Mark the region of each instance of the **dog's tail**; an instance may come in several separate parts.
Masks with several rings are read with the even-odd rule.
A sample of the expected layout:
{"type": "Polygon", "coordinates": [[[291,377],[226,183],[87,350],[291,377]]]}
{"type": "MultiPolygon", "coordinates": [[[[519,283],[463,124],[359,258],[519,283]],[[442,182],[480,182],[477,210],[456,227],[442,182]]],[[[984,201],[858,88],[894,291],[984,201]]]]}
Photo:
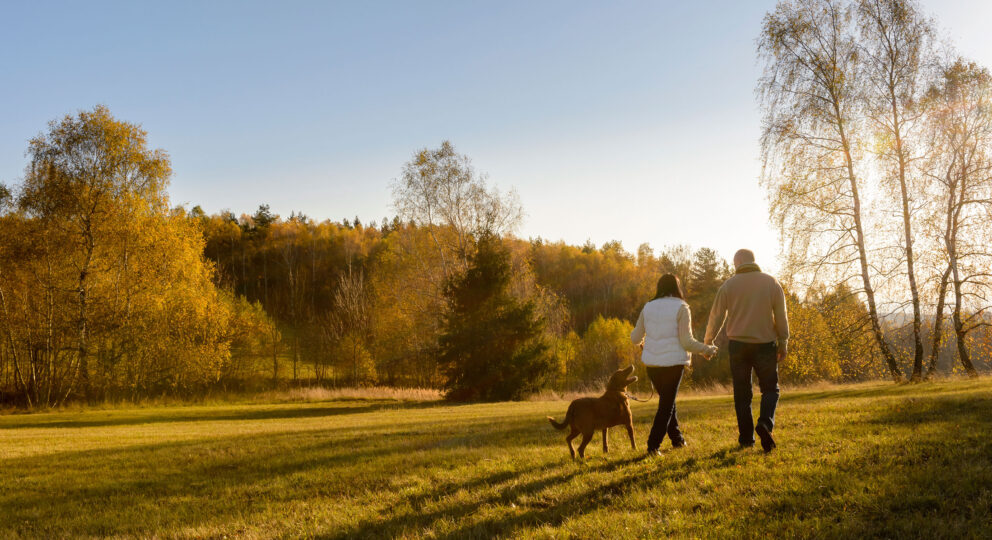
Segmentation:
{"type": "Polygon", "coordinates": [[[566,413],[565,417],[563,421],[559,423],[552,417],[547,417],[549,421],[554,428],[558,430],[562,430],[569,426],[571,422],[573,414],[573,408],[571,404],[566,413]]]}

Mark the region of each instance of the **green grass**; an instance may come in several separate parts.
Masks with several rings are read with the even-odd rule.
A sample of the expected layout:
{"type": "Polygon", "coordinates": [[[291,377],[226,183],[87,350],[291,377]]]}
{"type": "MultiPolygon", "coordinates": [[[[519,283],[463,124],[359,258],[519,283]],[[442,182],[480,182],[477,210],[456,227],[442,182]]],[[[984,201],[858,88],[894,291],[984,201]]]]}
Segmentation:
{"type": "Polygon", "coordinates": [[[562,434],[548,426],[545,415],[563,416],[566,402],[530,402],[469,405],[357,400],[286,404],[252,404],[142,408],[0,416],[0,538],[16,537],[422,537],[445,538],[484,537],[824,537],[957,538],[992,537],[992,378],[901,386],[878,384],[784,393],[779,409],[775,453],[736,449],[736,429],[730,396],[687,397],[679,400],[680,415],[690,447],[641,460],[654,402],[634,405],[639,451],[630,451],[622,429],[613,429],[610,454],[604,455],[597,435],[583,462],[569,460],[562,434]]]}

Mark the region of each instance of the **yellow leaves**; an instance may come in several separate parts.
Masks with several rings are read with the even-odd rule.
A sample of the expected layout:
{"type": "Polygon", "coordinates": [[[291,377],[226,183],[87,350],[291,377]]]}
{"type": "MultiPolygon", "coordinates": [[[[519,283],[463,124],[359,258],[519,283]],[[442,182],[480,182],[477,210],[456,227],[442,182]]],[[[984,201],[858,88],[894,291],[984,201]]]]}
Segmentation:
{"type": "Polygon", "coordinates": [[[888,154],[895,148],[895,140],[891,132],[887,131],[876,133],[873,139],[873,146],[872,150],[875,154],[882,155],[888,154]]]}
{"type": "Polygon", "coordinates": [[[339,365],[345,372],[350,371],[352,380],[358,385],[369,386],[376,384],[378,377],[376,366],[373,356],[367,348],[362,337],[352,333],[348,333],[338,342],[335,353],[339,365]]]}
{"type": "Polygon", "coordinates": [[[800,303],[793,295],[787,295],[787,304],[792,336],[789,341],[789,354],[780,367],[783,381],[800,383],[821,380],[837,380],[842,376],[835,334],[831,332],[829,322],[820,309],[811,302],[800,303]]]}
{"type": "Polygon", "coordinates": [[[634,329],[629,321],[613,318],[605,318],[598,316],[588,327],[578,343],[578,350],[571,371],[570,378],[588,383],[592,382],[607,375],[619,367],[634,364],[636,349],[630,342],[630,333],[634,329]]]}
{"type": "MultiPolygon", "coordinates": [[[[231,324],[244,324],[259,313],[238,314],[237,305],[219,294],[212,281],[212,267],[204,258],[200,222],[168,208],[168,198],[164,190],[171,170],[166,152],[145,148],[145,133],[139,126],[114,119],[103,106],[51,123],[49,132],[32,140],[28,151],[32,161],[18,201],[24,215],[6,215],[5,220],[25,226],[21,236],[0,235],[0,268],[15,265],[34,279],[18,279],[17,310],[33,312],[34,316],[9,322],[20,335],[44,332],[55,370],[41,370],[38,384],[65,388],[73,385],[74,366],[82,362],[89,376],[85,382],[98,392],[120,389],[186,388],[215,380],[230,356],[231,324]],[[18,246],[37,246],[28,253],[18,246]]],[[[39,346],[26,341],[12,345],[30,349],[39,346]]]]}

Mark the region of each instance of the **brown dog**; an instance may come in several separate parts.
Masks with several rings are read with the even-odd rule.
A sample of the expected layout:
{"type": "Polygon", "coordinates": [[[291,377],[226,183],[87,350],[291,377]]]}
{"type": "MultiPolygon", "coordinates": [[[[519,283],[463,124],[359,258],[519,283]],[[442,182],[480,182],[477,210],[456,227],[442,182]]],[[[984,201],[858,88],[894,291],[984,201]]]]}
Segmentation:
{"type": "Polygon", "coordinates": [[[566,439],[571,456],[575,459],[575,452],[571,440],[581,433],[583,437],[578,448],[579,457],[584,459],[584,450],[592,438],[595,431],[602,430],[604,452],[608,452],[607,430],[611,427],[621,425],[626,427],[630,440],[632,449],[636,449],[629,401],[625,392],[627,386],[638,380],[636,376],[629,377],[633,370],[633,365],[615,372],[609,380],[605,393],[597,398],[589,397],[577,399],[571,402],[563,422],[557,422],[551,417],[547,417],[553,427],[560,430],[570,425],[571,430],[566,439]]]}

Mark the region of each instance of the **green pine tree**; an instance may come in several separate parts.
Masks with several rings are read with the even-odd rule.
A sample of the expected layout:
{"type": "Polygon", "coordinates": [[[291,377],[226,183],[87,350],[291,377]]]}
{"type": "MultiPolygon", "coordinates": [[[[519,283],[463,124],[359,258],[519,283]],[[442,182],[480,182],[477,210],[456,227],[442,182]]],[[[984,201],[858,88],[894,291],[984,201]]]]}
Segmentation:
{"type": "MultiPolygon", "coordinates": [[[[701,340],[705,334],[710,309],[723,282],[731,276],[732,272],[726,262],[720,258],[715,250],[708,248],[701,248],[693,253],[686,290],[686,299],[691,311],[694,336],[701,340]]],[[[707,360],[698,355],[694,356],[691,377],[693,382],[709,382],[713,381],[730,382],[729,363],[726,349],[724,346],[717,357],[707,360]]]]}
{"type": "Polygon", "coordinates": [[[539,390],[545,385],[554,369],[552,359],[542,338],[544,323],[537,317],[534,302],[518,300],[510,294],[511,268],[509,254],[497,236],[483,236],[466,272],[452,280],[445,290],[450,309],[445,319],[445,328],[440,340],[442,364],[446,378],[446,398],[458,401],[492,401],[520,399],[539,390]]]}

